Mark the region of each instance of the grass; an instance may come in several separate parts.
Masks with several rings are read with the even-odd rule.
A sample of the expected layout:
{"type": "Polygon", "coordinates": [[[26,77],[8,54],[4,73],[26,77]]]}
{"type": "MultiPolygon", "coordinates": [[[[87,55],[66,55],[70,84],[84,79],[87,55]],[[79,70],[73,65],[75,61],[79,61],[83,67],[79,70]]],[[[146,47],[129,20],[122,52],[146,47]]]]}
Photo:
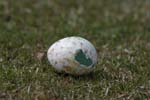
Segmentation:
{"type": "Polygon", "coordinates": [[[52,0],[12,0],[1,0],[0,3],[0,100],[100,100],[114,100],[118,99],[125,100],[127,99],[132,100],[150,100],[150,23],[149,25],[150,19],[150,0],[112,0],[91,0],[87,1],[83,0],[72,0],[68,1],[52,0]],[[74,35],[81,36],[92,42],[95,46],[99,55],[99,61],[94,72],[88,75],[75,77],[73,76],[61,74],[57,74],[48,62],[46,55],[47,50],[52,43],[61,38],[74,35]]]}

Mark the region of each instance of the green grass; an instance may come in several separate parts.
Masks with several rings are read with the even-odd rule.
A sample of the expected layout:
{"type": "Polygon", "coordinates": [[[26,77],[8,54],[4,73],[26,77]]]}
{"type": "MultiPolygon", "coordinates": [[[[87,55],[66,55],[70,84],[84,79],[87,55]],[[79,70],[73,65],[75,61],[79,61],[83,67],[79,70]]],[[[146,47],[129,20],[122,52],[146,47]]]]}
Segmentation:
{"type": "Polygon", "coordinates": [[[0,0],[0,100],[73,100],[114,100],[118,99],[141,100],[150,100],[150,23],[150,1],[146,0],[73,0],[69,0],[65,2],[64,0],[0,0]],[[83,37],[92,42],[95,46],[99,55],[99,61],[94,72],[88,75],[75,77],[70,75],[57,74],[48,62],[46,55],[47,50],[52,43],[61,38],[74,35],[83,37]]]}

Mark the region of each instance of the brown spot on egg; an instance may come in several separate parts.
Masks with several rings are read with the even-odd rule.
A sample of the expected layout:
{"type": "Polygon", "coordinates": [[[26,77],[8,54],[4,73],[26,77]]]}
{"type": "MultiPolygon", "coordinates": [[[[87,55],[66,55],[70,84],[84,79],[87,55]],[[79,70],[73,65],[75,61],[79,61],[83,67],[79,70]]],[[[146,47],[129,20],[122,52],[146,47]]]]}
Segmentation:
{"type": "Polygon", "coordinates": [[[57,62],[56,60],[54,63],[55,65],[59,63],[57,62]]]}
{"type": "Polygon", "coordinates": [[[83,43],[81,41],[80,45],[83,46],[83,43]]]}
{"type": "Polygon", "coordinates": [[[54,50],[54,48],[52,48],[51,51],[52,53],[54,50]]]}
{"type": "Polygon", "coordinates": [[[87,52],[89,51],[85,50],[85,54],[87,54],[87,52]]]}
{"type": "Polygon", "coordinates": [[[70,73],[72,70],[73,69],[69,66],[64,66],[66,67],[63,67],[65,72],[70,73]]]}
{"type": "Polygon", "coordinates": [[[92,52],[90,50],[90,55],[92,55],[92,52]]]}
{"type": "Polygon", "coordinates": [[[74,42],[71,43],[74,45],[76,45],[76,43],[74,42]]]}
{"type": "Polygon", "coordinates": [[[58,53],[56,53],[56,56],[58,56],[58,53]]]}

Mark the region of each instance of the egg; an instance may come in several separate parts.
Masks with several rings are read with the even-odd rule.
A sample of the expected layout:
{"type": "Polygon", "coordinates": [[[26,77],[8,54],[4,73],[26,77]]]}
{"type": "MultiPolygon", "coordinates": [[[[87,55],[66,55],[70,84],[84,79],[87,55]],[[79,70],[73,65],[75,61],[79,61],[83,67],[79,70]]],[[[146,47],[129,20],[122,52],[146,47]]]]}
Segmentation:
{"type": "Polygon", "coordinates": [[[93,71],[95,67],[93,67],[97,64],[98,58],[97,53],[95,47],[87,40],[81,37],[71,36],[73,37],[68,37],[61,39],[57,41],[53,44],[52,44],[48,50],[47,54],[48,60],[53,67],[57,72],[62,72],[75,75],[81,75],[89,73],[93,71]]]}

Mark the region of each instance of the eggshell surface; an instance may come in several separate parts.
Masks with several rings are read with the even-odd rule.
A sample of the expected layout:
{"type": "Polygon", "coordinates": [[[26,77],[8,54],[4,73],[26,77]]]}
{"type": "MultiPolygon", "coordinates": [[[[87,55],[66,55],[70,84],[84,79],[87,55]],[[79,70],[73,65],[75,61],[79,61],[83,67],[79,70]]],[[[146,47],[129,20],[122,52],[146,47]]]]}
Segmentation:
{"type": "Polygon", "coordinates": [[[50,63],[54,68],[56,71],[60,72],[64,72],[69,74],[80,75],[90,73],[96,67],[93,67],[97,64],[98,56],[97,58],[97,53],[95,47],[87,40],[81,37],[77,37],[73,36],[74,37],[67,37],[57,41],[53,44],[52,44],[48,50],[47,55],[48,59],[50,63]]]}

